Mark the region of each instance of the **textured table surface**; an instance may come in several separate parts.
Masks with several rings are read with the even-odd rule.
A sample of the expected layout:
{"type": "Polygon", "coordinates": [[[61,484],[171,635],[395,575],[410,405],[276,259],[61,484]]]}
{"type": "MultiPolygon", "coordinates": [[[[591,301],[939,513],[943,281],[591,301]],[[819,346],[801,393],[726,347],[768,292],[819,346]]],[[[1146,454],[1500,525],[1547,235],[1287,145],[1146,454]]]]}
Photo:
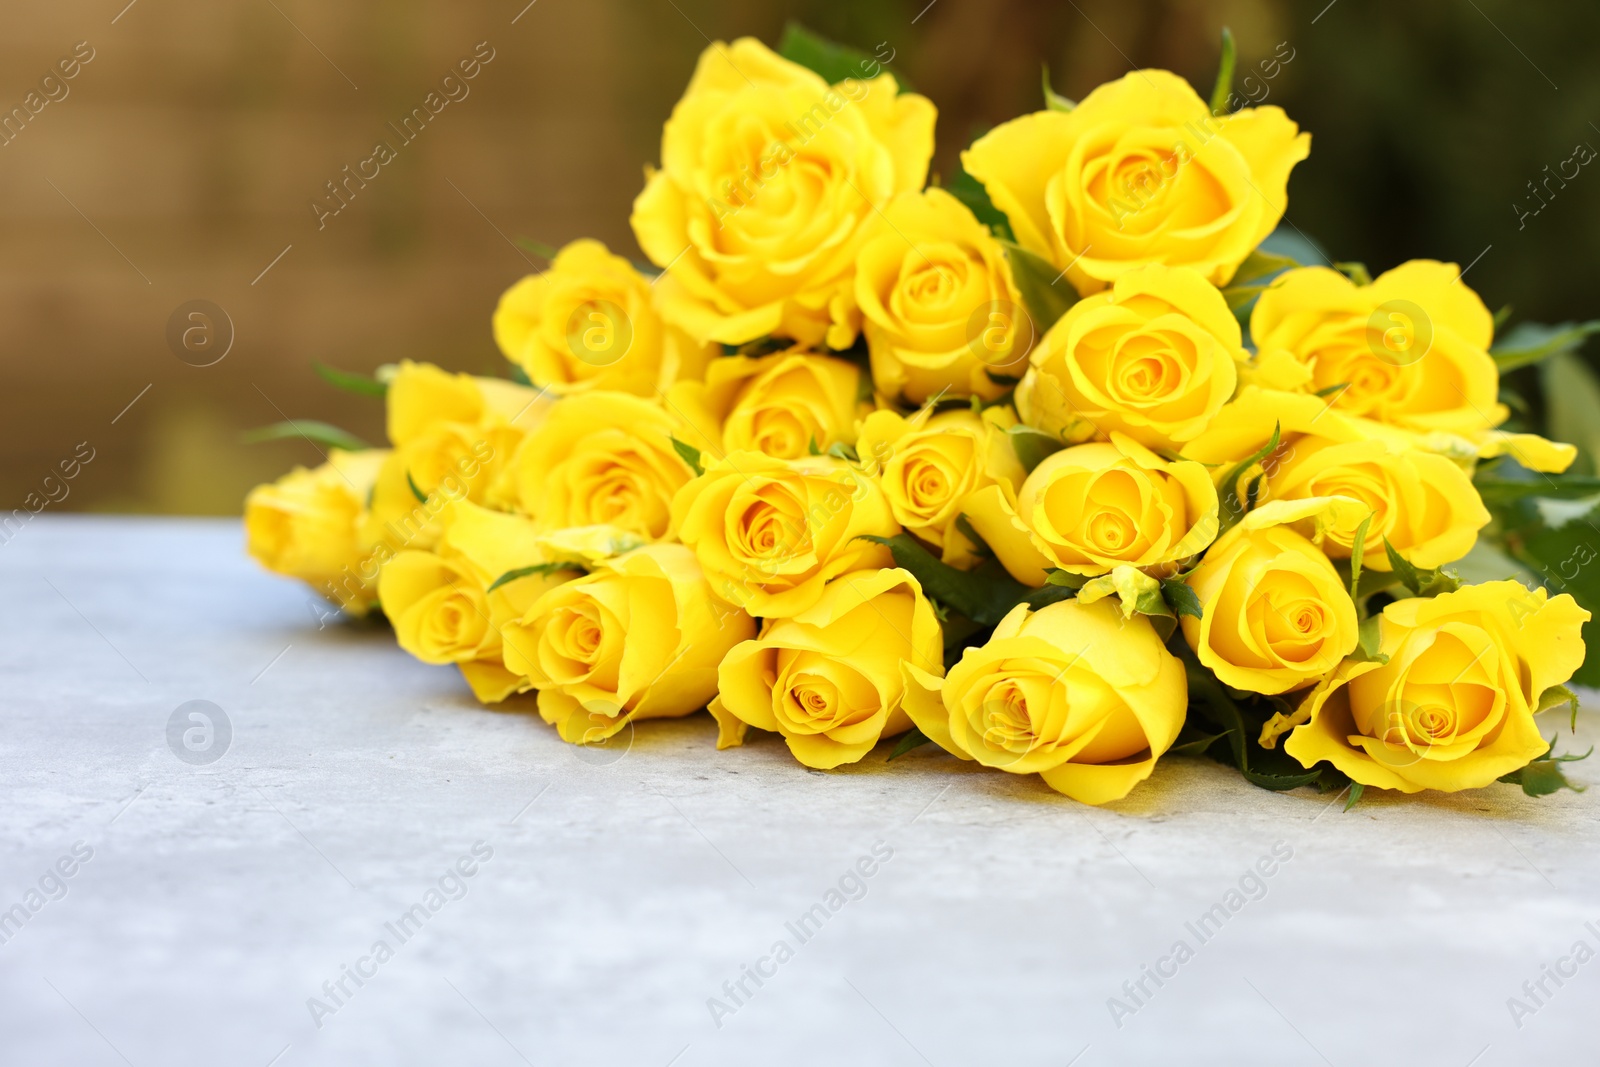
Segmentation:
{"type": "MultiPolygon", "coordinates": [[[[237,523],[70,518],[38,518],[0,550],[5,719],[0,735],[0,939],[0,1059],[9,1064],[645,1064],[1020,1064],[1205,1063],[1497,1065],[1592,1053],[1600,968],[1574,945],[1600,949],[1600,791],[1530,800],[1510,786],[1427,800],[1370,796],[1348,814],[1309,791],[1273,796],[1202,760],[1169,759],[1130,800],[1101,810],[1078,806],[1031,779],[978,771],[926,748],[886,766],[882,751],[839,773],[806,771],[773,739],[718,754],[709,716],[640,726],[627,745],[597,752],[568,748],[533,713],[479,708],[453,671],[412,662],[380,628],[320,621],[305,592],[246,561],[237,523]],[[226,717],[185,745],[168,720],[188,700],[213,701],[226,717]]],[[[1578,742],[1600,735],[1596,714],[1585,711],[1578,742]]]]}

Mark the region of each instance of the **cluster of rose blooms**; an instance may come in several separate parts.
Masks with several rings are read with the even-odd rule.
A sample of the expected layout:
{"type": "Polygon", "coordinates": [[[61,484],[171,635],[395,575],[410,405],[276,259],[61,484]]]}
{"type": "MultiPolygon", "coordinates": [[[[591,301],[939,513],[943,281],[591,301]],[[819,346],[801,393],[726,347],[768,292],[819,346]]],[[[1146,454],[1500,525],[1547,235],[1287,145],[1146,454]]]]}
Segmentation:
{"type": "Polygon", "coordinates": [[[1502,430],[1492,317],[1452,264],[1413,260],[1375,279],[1301,266],[1258,288],[1246,336],[1224,292],[1285,213],[1287,178],[1311,140],[1275,106],[1217,114],[1176,75],[1148,69],[994,128],[961,156],[1004,224],[986,225],[963,198],[927,181],[936,111],[887,72],[834,84],[749,39],[709,47],[672,115],[630,222],[656,276],[590,240],[576,240],[501,297],[492,326],[516,380],[475,377],[408,362],[386,370],[388,448],[346,452],[251,492],[245,512],[251,553],[357,614],[381,606],[402,648],[427,663],[456,664],[482,702],[536,690],[539,713],[571,743],[598,743],[639,721],[711,710],[722,749],[772,731],[805,766],[834,769],[913,729],[959,758],[1027,775],[1088,804],[1123,798],[1176,743],[1199,679],[1226,699],[1275,709],[1251,742],[1367,786],[1412,791],[1485,786],[1548,752],[1533,717],[1582,663],[1584,611],[1569,597],[1507,581],[1461,586],[1436,570],[1469,552],[1489,517],[1471,478],[1478,460],[1508,454],[1536,472],[1564,469],[1572,447],[1502,430]],[[1367,618],[1370,589],[1384,589],[1381,610],[1367,618]]]}

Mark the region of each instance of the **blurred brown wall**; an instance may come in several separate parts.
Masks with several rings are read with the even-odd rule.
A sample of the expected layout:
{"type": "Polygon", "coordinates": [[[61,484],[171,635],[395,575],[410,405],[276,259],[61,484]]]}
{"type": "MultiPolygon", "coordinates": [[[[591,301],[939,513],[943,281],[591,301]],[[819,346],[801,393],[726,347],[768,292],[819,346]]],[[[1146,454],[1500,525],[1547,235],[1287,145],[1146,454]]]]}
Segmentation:
{"type": "MultiPolygon", "coordinates": [[[[1340,80],[1388,84],[1363,36],[1484,55],[1482,76],[1530,93],[1549,91],[1471,7],[1421,2],[1401,18],[1373,0],[1344,0],[1313,25],[1314,5],[1272,0],[1077,0],[972,0],[757,3],[747,0],[512,0],[315,4],[304,0],[135,0],[27,0],[0,14],[0,108],[14,108],[82,40],[96,55],[0,154],[4,286],[0,286],[0,508],[14,508],[82,440],[96,450],[60,508],[234,514],[248,485],[319,457],[306,443],[240,444],[241,431],[292,415],[337,423],[375,442],[382,436],[379,404],[328,389],[309,370],[313,359],[357,371],[406,357],[489,373],[499,369],[488,318],[501,289],[543,262],[514,248],[509,237],[559,244],[586,234],[636,256],[626,217],[666,118],[708,37],[758,36],[774,44],[787,17],[866,48],[887,40],[910,79],[942,108],[935,169],[946,170],[974,130],[1038,106],[1040,62],[1050,62],[1057,90],[1076,98],[1135,64],[1171,67],[1208,90],[1222,24],[1234,27],[1246,65],[1290,38],[1301,52],[1273,92],[1317,137],[1309,167],[1338,180],[1295,177],[1291,216],[1353,245],[1335,248],[1343,258],[1418,254],[1466,259],[1491,238],[1456,229],[1422,202],[1431,157],[1416,145],[1403,182],[1376,172],[1395,163],[1364,131],[1388,131],[1384,94],[1369,93],[1361,115],[1340,115],[1340,80]],[[222,306],[236,329],[232,351],[213,367],[188,366],[167,345],[168,317],[196,298],[222,306]],[[482,41],[495,57],[409,146],[388,130],[482,41]],[[399,154],[321,230],[309,203],[385,138],[399,154]],[[1345,196],[1352,157],[1395,194],[1345,196]],[[1396,212],[1404,223],[1354,230],[1350,218],[1396,212]]],[[[1525,130],[1482,145],[1507,174],[1489,191],[1474,185],[1471,151],[1456,151],[1457,211],[1504,214],[1527,163],[1534,178],[1546,147],[1525,130]],[[1507,137],[1528,143],[1507,163],[1507,137]]],[[[1483,2],[1535,52],[1563,34],[1560,20],[1483,2]]],[[[1595,241],[1570,221],[1549,226],[1581,261],[1593,266],[1595,241]]],[[[1564,125],[1595,91],[1594,74],[1563,86],[1564,125]]],[[[1481,277],[1514,287],[1516,259],[1486,260],[1481,277]]],[[[1507,117],[1533,130],[1546,120],[1538,113],[1507,117]]],[[[1564,82],[1571,76],[1559,55],[1546,60],[1564,82]]]]}

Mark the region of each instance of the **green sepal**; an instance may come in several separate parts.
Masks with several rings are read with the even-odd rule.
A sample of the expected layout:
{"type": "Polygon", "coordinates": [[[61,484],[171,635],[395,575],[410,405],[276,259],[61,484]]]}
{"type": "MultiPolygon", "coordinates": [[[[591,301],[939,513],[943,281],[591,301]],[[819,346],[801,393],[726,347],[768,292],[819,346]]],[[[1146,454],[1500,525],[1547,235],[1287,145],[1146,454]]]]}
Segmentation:
{"type": "Polygon", "coordinates": [[[1348,658],[1354,662],[1376,662],[1382,664],[1387,663],[1389,657],[1380,651],[1381,645],[1381,614],[1368,616],[1361,621],[1358,628],[1358,644],[1348,658]]]}
{"type": "Polygon", "coordinates": [[[690,467],[697,478],[705,472],[701,462],[702,452],[699,450],[672,436],[670,439],[678,456],[690,467]]]}
{"type": "Polygon", "coordinates": [[[1367,267],[1364,263],[1353,261],[1346,262],[1335,262],[1333,266],[1335,270],[1344,275],[1355,285],[1363,287],[1370,286],[1373,280],[1367,267]]]}
{"type": "Polygon", "coordinates": [[[1041,77],[1044,101],[1047,111],[1070,112],[1077,106],[1076,102],[1055,92],[1052,87],[1050,77],[1048,64],[1042,64],[1042,72],[1041,77]]]}
{"type": "Polygon", "coordinates": [[[1006,431],[1015,455],[1025,472],[1030,473],[1048,456],[1066,447],[1065,443],[1055,436],[1033,427],[1019,423],[1009,427],[1006,431]]]}
{"type": "Polygon", "coordinates": [[[409,470],[407,470],[406,475],[407,483],[415,498],[420,502],[425,503],[428,499],[428,494],[422,491],[415,481],[409,470]]]}
{"type": "Polygon", "coordinates": [[[518,568],[505,572],[486,588],[485,593],[492,592],[502,586],[522,578],[534,575],[546,575],[566,571],[582,574],[588,572],[579,564],[572,562],[549,562],[518,568]]]}
{"type": "Polygon", "coordinates": [[[1241,501],[1238,491],[1238,482],[1254,467],[1275,452],[1281,443],[1281,423],[1275,423],[1273,432],[1268,442],[1259,450],[1238,463],[1225,474],[1221,484],[1223,491],[1219,504],[1219,522],[1218,537],[1238,522],[1248,509],[1248,504],[1254,495],[1253,490],[1247,490],[1246,499],[1241,501]]]}
{"type": "Polygon", "coordinates": [[[1460,578],[1453,571],[1445,569],[1419,569],[1402,557],[1385,536],[1384,545],[1393,572],[1412,593],[1421,596],[1433,596],[1459,589],[1461,585],[1460,578]]]}
{"type": "Polygon", "coordinates": [[[1556,685],[1548,688],[1540,695],[1534,714],[1538,714],[1558,708],[1564,705],[1570,706],[1571,723],[1569,728],[1575,732],[1579,706],[1577,694],[1564,685],[1556,685]]]}

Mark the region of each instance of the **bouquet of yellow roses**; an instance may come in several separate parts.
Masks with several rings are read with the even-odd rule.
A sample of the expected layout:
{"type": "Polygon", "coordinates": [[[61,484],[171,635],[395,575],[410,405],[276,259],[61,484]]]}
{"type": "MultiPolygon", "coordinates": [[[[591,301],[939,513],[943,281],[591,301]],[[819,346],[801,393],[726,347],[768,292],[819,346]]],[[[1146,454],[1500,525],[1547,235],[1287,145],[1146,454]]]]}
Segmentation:
{"type": "Polygon", "coordinates": [[[1594,326],[1521,327],[1497,347],[1493,317],[1453,264],[1414,260],[1372,279],[1360,264],[1332,263],[1284,222],[1287,180],[1311,141],[1277,106],[1237,108],[1230,37],[1210,101],[1168,71],[1137,70],[1073,103],[1045,87],[1045,108],[982,134],[948,181],[928,181],[936,110],[879,61],[791,28],[777,53],[752,38],[708,47],[670,118],[630,222],[651,270],[586,239],[548,250],[549,268],[509,287],[492,318],[508,377],[473,377],[407,361],[367,377],[318,368],[338,384],[386,398],[389,448],[369,448],[328,426],[292,423],[283,429],[329,447],[327,463],[251,491],[245,517],[251,554],[354,615],[382,611],[402,648],[425,663],[455,664],[481,702],[534,690],[540,714],[570,743],[600,743],[641,720],[711,711],[722,749],[743,744],[752,728],[780,735],[798,761],[823,770],[859,760],[897,736],[890,759],[925,742],[1095,805],[1123,797],[1167,754],[1211,755],[1265,788],[1456,790],[1511,780],[1535,796],[1567,784],[1534,715],[1577,700],[1564,684],[1585,668],[1586,591],[1550,571],[1565,526],[1589,513],[1600,483],[1563,473],[1576,450],[1514,427],[1500,372],[1572,353],[1594,326]]]}

